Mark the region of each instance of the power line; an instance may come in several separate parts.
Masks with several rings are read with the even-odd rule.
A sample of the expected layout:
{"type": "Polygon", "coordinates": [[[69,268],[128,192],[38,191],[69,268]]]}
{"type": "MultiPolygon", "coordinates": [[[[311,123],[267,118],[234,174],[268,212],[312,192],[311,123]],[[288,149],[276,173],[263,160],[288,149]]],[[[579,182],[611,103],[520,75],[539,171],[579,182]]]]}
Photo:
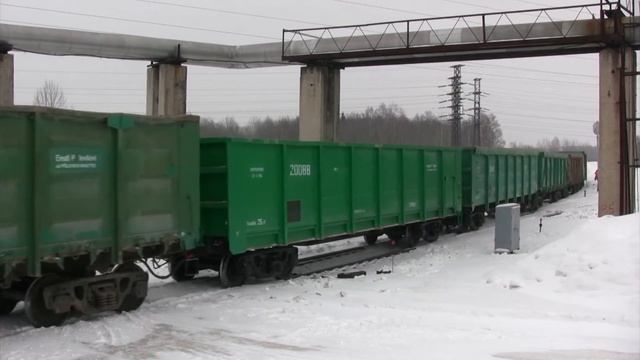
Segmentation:
{"type": "MultiPolygon", "coordinates": [[[[8,19],[5,18],[1,20],[3,23],[12,24],[26,25],[37,26],[52,29],[72,30],[77,31],[93,31],[91,30],[82,28],[70,27],[58,26],[40,23],[30,22],[21,21],[8,19]]],[[[2,5],[0,2],[0,6],[2,5]]]]}
{"type": "MultiPolygon", "coordinates": [[[[486,76],[492,77],[508,79],[521,80],[557,83],[568,84],[585,85],[589,85],[594,86],[599,84],[594,83],[571,81],[560,80],[552,79],[544,79],[527,77],[523,76],[509,75],[486,73],[474,71],[471,71],[470,74],[474,75],[488,77],[486,76]]],[[[421,65],[405,65],[405,67],[409,67],[419,69],[423,69],[427,70],[443,72],[447,70],[441,69],[435,69],[430,67],[426,67],[421,65]]],[[[473,64],[469,65],[473,67],[473,64]]]]}
{"type": "Polygon", "coordinates": [[[329,25],[321,23],[312,22],[289,18],[279,17],[264,15],[248,13],[236,11],[219,9],[197,6],[181,4],[172,3],[163,1],[151,0],[135,0],[135,1],[154,4],[169,6],[192,9],[218,13],[227,14],[250,17],[281,21],[287,21],[300,23],[319,26],[329,26],[329,25]]]}
{"type": "Polygon", "coordinates": [[[474,63],[469,65],[475,67],[490,67],[508,69],[513,69],[521,71],[541,73],[545,73],[558,75],[562,75],[580,77],[594,78],[598,78],[598,76],[594,75],[574,73],[554,71],[535,69],[523,68],[512,66],[503,65],[487,64],[480,64],[474,63]]]}
{"type": "Polygon", "coordinates": [[[437,15],[410,10],[401,9],[397,8],[387,7],[376,5],[369,4],[355,1],[347,0],[330,0],[334,2],[348,4],[353,5],[370,8],[379,9],[397,12],[403,13],[414,14],[431,17],[435,17],[437,15]]]}
{"type": "MultiPolygon", "coordinates": [[[[144,73],[140,72],[97,71],[57,70],[25,69],[16,69],[16,71],[34,73],[66,73],[111,75],[146,76],[144,73]]],[[[263,71],[261,72],[245,72],[241,73],[237,72],[213,73],[199,73],[195,74],[191,73],[192,76],[244,76],[261,76],[284,75],[291,75],[296,73],[289,71],[283,71],[271,72],[263,71]]],[[[588,85],[597,85],[594,83],[578,82],[558,80],[533,78],[520,76],[514,76],[485,73],[478,73],[474,72],[474,74],[520,80],[527,80],[545,82],[565,83],[569,84],[588,85]]],[[[595,78],[597,77],[584,74],[577,74],[547,71],[531,69],[521,69],[519,70],[574,76],[582,76],[595,78]]],[[[412,68],[425,70],[442,72],[447,70],[413,65],[415,66],[406,66],[412,68]]],[[[519,68],[503,66],[506,68],[518,69],[519,68]]],[[[377,69],[372,69],[369,71],[380,71],[377,69]]],[[[480,66],[482,65],[474,64],[470,66],[480,66]]],[[[494,65],[497,67],[503,67],[499,65],[494,65]]]]}
{"type": "Polygon", "coordinates": [[[575,122],[582,123],[593,123],[593,121],[585,120],[581,120],[565,118],[560,117],[546,116],[543,117],[531,115],[521,114],[508,113],[500,112],[500,114],[510,116],[529,118],[540,119],[542,118],[547,119],[575,122]]]}
{"type": "Polygon", "coordinates": [[[45,12],[86,17],[124,22],[130,23],[143,24],[165,27],[202,31],[224,34],[241,36],[274,40],[282,40],[279,38],[262,35],[220,30],[205,28],[173,24],[169,24],[136,19],[125,18],[76,12],[35,7],[4,3],[0,3],[0,6],[24,9],[45,12]]]}
{"type": "Polygon", "coordinates": [[[595,137],[592,135],[572,134],[568,133],[556,132],[548,132],[543,130],[535,129],[524,129],[520,130],[514,129],[509,129],[510,125],[507,125],[503,127],[505,127],[507,131],[528,134],[535,133],[541,135],[554,136],[558,136],[558,135],[566,137],[570,136],[573,137],[577,137],[593,139],[595,137]]]}
{"type": "Polygon", "coordinates": [[[561,80],[545,79],[535,78],[520,76],[492,74],[471,71],[470,73],[473,75],[487,76],[506,79],[520,80],[533,81],[554,83],[567,84],[578,85],[582,85],[597,86],[597,83],[593,83],[572,81],[561,80]]]}

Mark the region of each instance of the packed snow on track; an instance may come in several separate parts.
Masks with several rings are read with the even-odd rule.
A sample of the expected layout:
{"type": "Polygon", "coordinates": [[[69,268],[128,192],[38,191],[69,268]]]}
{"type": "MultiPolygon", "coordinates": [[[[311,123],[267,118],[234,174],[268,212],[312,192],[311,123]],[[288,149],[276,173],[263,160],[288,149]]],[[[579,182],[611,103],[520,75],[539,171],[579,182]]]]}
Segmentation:
{"type": "MultiPolygon", "coordinates": [[[[58,328],[34,329],[29,327],[20,308],[0,320],[0,359],[15,359],[323,359],[640,359],[640,215],[597,218],[597,189],[590,180],[586,188],[586,197],[582,191],[521,218],[521,251],[512,255],[495,255],[493,249],[494,225],[490,222],[477,232],[444,236],[437,242],[397,256],[291,280],[253,283],[239,288],[220,289],[215,273],[204,275],[190,282],[157,281],[153,283],[147,301],[137,312],[118,314],[113,313],[73,320],[58,328]],[[365,270],[368,275],[351,279],[336,279],[337,272],[365,270]],[[393,270],[388,274],[375,274],[380,269],[393,270]]],[[[343,246],[352,246],[363,239],[351,239],[343,246]]],[[[306,251],[314,254],[323,248],[306,251]]]]}

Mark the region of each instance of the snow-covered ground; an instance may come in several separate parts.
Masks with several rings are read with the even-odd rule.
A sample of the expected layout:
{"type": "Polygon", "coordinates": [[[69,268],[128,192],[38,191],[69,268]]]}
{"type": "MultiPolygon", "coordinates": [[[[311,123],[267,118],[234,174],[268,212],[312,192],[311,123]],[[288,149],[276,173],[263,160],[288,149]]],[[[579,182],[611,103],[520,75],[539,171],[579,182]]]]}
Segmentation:
{"type": "MultiPolygon", "coordinates": [[[[557,203],[544,206],[536,213],[523,216],[521,223],[521,251],[514,255],[493,255],[493,225],[489,222],[478,232],[443,236],[438,242],[395,257],[392,274],[377,275],[376,270],[392,267],[390,258],[348,268],[368,271],[366,277],[341,280],[334,276],[345,269],[293,280],[264,282],[231,289],[221,289],[215,276],[204,276],[187,283],[154,281],[147,301],[140,310],[132,313],[104,315],[74,320],[59,328],[33,329],[28,326],[20,309],[0,320],[0,359],[331,359],[640,359],[640,215],[596,218],[597,196],[594,185],[589,181],[586,197],[581,192],[557,203]],[[537,225],[542,217],[542,232],[537,225]]],[[[333,249],[356,244],[361,239],[353,239],[345,244],[332,244],[333,249]]],[[[306,249],[312,255],[323,248],[306,249]]]]}

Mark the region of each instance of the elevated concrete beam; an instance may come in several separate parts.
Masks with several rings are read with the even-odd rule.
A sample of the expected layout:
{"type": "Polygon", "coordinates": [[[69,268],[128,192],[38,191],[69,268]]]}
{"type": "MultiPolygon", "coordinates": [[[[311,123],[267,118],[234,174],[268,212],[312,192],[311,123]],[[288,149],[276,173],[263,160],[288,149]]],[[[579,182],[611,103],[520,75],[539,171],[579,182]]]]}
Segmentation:
{"type": "MultiPolygon", "coordinates": [[[[600,78],[599,89],[600,93],[599,126],[598,180],[599,190],[599,216],[610,215],[621,215],[633,211],[635,196],[634,173],[622,161],[624,151],[630,159],[634,158],[632,140],[626,149],[621,147],[622,134],[621,129],[621,112],[626,111],[625,118],[635,117],[636,90],[635,83],[635,77],[629,76],[625,77],[620,73],[635,70],[636,56],[633,50],[628,47],[625,52],[624,69],[622,67],[622,53],[621,49],[608,48],[600,52],[600,78]],[[623,95],[620,81],[624,81],[625,90],[623,95]]],[[[627,128],[628,139],[635,139],[635,128],[634,123],[625,122],[624,124],[627,128]]]]}
{"type": "Polygon", "coordinates": [[[337,122],[339,114],[340,98],[340,70],[336,68],[332,68],[324,66],[307,66],[301,68],[300,87],[299,132],[299,139],[303,141],[336,141],[337,122]]]}
{"type": "Polygon", "coordinates": [[[186,113],[187,68],[181,65],[167,64],[151,64],[147,70],[147,99],[146,103],[147,107],[146,111],[147,115],[162,116],[181,115],[186,113]]]}
{"type": "Polygon", "coordinates": [[[160,63],[179,62],[189,64],[225,68],[248,68],[267,67],[281,65],[295,65],[297,64],[281,60],[282,44],[278,42],[244,45],[239,46],[138,36],[131,35],[45,28],[6,24],[0,24],[0,49],[4,49],[50,55],[63,56],[91,56],[114,59],[152,61],[160,63]]]}
{"type": "Polygon", "coordinates": [[[10,106],[14,105],[14,59],[12,54],[0,54],[0,106],[10,106]]]}
{"type": "MultiPolygon", "coordinates": [[[[381,36],[362,36],[329,38],[305,37],[306,41],[294,39],[290,44],[285,37],[286,43],[277,42],[242,45],[237,46],[117,34],[46,28],[7,24],[0,24],[0,49],[5,49],[51,55],[92,56],[107,58],[152,61],[161,62],[182,61],[186,64],[190,64],[226,68],[251,68],[297,64],[282,59],[283,44],[287,56],[308,55],[311,50],[316,54],[336,52],[337,48],[342,48],[348,58],[339,61],[344,65],[349,67],[362,60],[347,54],[361,50],[370,50],[372,41],[377,44],[376,49],[404,48],[406,46],[397,34],[391,32],[381,36]]],[[[522,39],[523,33],[532,39],[558,36],[560,30],[565,38],[592,36],[600,35],[599,20],[586,19],[575,21],[540,22],[535,24],[502,24],[491,28],[489,40],[497,42],[522,39]]],[[[426,49],[440,45],[443,38],[447,38],[447,45],[468,44],[476,42],[482,32],[482,28],[423,30],[409,33],[412,46],[426,49]]],[[[640,27],[625,27],[625,37],[633,47],[640,48],[640,27]]],[[[442,53],[448,53],[451,49],[447,49],[427,55],[434,61],[454,61],[447,58],[442,58],[442,53]]],[[[593,44],[587,49],[575,51],[598,52],[601,44],[593,44]]],[[[612,34],[613,24],[608,19],[605,24],[605,34],[612,34]]],[[[640,22],[640,17],[624,20],[635,23],[640,22]]],[[[578,45],[565,44],[560,47],[570,47],[578,45]]]]}

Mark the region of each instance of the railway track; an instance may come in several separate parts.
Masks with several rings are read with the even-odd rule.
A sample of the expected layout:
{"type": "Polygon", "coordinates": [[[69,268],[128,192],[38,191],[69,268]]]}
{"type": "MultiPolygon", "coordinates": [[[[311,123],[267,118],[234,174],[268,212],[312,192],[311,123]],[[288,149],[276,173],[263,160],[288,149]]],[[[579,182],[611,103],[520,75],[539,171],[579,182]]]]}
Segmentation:
{"type": "Polygon", "coordinates": [[[307,257],[299,259],[297,264],[292,273],[293,278],[322,272],[334,269],[383,258],[399,254],[408,252],[415,249],[415,247],[404,248],[392,245],[388,242],[382,242],[372,246],[368,245],[352,248],[334,252],[307,257]]]}

